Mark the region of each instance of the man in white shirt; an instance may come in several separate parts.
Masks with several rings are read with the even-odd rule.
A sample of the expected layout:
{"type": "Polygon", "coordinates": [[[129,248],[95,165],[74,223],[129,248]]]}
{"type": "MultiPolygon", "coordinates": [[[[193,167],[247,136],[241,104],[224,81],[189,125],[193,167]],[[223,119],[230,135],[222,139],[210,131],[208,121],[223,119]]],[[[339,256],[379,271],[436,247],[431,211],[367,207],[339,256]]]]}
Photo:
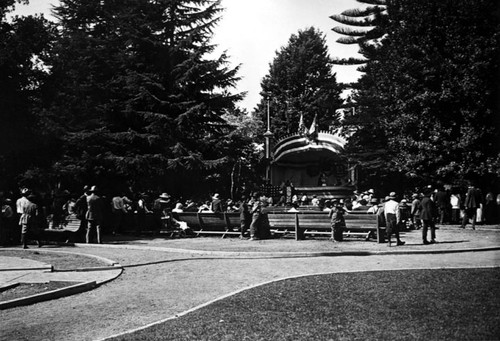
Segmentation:
{"type": "Polygon", "coordinates": [[[406,244],[400,240],[399,229],[398,225],[401,221],[400,213],[399,208],[399,204],[396,200],[396,192],[391,192],[389,196],[389,200],[385,203],[384,207],[384,211],[386,222],[386,232],[389,248],[391,245],[391,237],[393,233],[396,237],[398,246],[406,244]]]}

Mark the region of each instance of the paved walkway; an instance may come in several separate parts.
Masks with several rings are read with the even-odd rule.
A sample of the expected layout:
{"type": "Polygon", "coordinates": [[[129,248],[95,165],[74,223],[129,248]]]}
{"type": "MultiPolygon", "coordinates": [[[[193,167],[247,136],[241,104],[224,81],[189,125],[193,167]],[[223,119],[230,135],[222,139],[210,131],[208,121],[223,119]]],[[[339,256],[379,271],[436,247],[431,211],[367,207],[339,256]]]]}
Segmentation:
{"type": "MultiPolygon", "coordinates": [[[[408,245],[389,248],[383,243],[350,240],[343,243],[333,243],[323,240],[296,241],[292,239],[267,240],[252,242],[247,240],[210,238],[179,239],[115,237],[107,239],[104,245],[78,245],[74,247],[62,247],[58,250],[103,257],[119,263],[124,267],[124,272],[119,278],[88,292],[24,307],[3,310],[0,325],[0,339],[10,339],[23,340],[36,333],[40,340],[91,340],[100,339],[157,322],[237,291],[272,281],[289,277],[338,272],[400,270],[410,269],[498,267],[500,263],[500,226],[478,227],[476,231],[459,229],[452,226],[443,226],[437,232],[438,245],[422,245],[420,231],[408,231],[403,237],[408,245]]],[[[102,271],[87,271],[84,275],[93,276],[102,271]]],[[[43,272],[33,270],[33,276],[46,276],[43,272]]],[[[10,259],[2,259],[3,268],[10,259]]],[[[82,273],[68,272],[74,276],[82,273]]]]}

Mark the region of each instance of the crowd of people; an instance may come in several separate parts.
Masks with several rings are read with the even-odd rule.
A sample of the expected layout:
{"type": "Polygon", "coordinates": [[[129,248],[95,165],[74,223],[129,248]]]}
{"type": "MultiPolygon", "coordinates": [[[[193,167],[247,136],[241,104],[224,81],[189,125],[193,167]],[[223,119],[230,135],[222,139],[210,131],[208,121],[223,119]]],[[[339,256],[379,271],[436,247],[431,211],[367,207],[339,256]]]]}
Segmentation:
{"type": "Polygon", "coordinates": [[[422,244],[436,243],[436,224],[456,224],[464,228],[470,223],[473,230],[477,224],[487,224],[498,223],[500,216],[500,195],[495,196],[490,191],[484,196],[478,188],[470,185],[465,195],[450,189],[428,187],[398,196],[394,191],[381,199],[373,189],[362,192],[355,191],[352,195],[341,199],[323,198],[314,195],[308,198],[307,194],[298,195],[289,182],[279,191],[275,191],[280,197],[275,197],[256,192],[248,197],[243,196],[238,200],[224,199],[217,193],[207,196],[205,200],[198,200],[175,198],[166,193],[155,195],[148,193],[135,194],[119,192],[109,195],[100,192],[96,186],[85,186],[80,196],[72,195],[69,191],[58,188],[49,196],[34,192],[27,188],[22,188],[18,198],[12,193],[0,193],[2,208],[0,224],[0,244],[5,245],[20,244],[26,248],[29,239],[34,240],[41,246],[40,231],[44,229],[62,229],[71,221],[77,221],[85,232],[85,241],[101,243],[103,233],[114,235],[125,231],[140,234],[146,231],[179,228],[187,235],[192,234],[188,225],[184,222],[175,219],[175,213],[186,212],[239,212],[241,224],[240,229],[240,238],[259,239],[269,237],[269,228],[265,213],[267,206],[279,207],[290,212],[298,212],[305,209],[326,211],[331,219],[333,241],[342,241],[342,232],[345,227],[343,216],[346,212],[364,212],[378,215],[379,223],[386,227],[387,245],[391,245],[395,237],[395,245],[405,245],[398,234],[401,229],[422,229],[422,244]],[[430,241],[427,235],[430,230],[430,241]]]}

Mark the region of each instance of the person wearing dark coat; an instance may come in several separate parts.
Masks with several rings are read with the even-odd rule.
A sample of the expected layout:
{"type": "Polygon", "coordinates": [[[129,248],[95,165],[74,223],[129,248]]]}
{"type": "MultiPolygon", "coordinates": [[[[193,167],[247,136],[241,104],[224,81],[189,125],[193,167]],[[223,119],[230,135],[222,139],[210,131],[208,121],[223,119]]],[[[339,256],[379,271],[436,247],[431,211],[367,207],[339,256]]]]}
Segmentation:
{"type": "Polygon", "coordinates": [[[251,219],[251,217],[247,201],[245,196],[244,195],[241,199],[239,207],[240,221],[240,237],[242,240],[245,236],[245,234],[249,227],[251,219]]]}
{"type": "Polygon", "coordinates": [[[435,214],[436,210],[436,206],[430,197],[430,193],[427,191],[424,196],[420,203],[420,218],[422,222],[423,226],[422,234],[423,244],[428,245],[426,244],[431,244],[436,243],[436,237],[434,219],[435,214]],[[429,242],[427,238],[427,234],[429,227],[431,231],[431,241],[429,242]]]}
{"type": "Polygon", "coordinates": [[[439,223],[442,225],[448,217],[448,210],[450,203],[450,195],[442,188],[436,192],[435,196],[435,200],[438,212],[437,211],[439,218],[439,223]]]}
{"type": "Polygon", "coordinates": [[[472,229],[475,230],[477,210],[480,206],[482,202],[482,198],[481,191],[477,188],[471,185],[468,189],[465,200],[464,205],[464,216],[462,222],[461,228],[465,228],[469,219],[473,220],[472,221],[472,229]]]}
{"type": "Polygon", "coordinates": [[[220,198],[218,193],[215,193],[212,199],[211,206],[211,210],[215,213],[221,213],[224,211],[222,203],[222,201],[220,198]]]}
{"type": "Polygon", "coordinates": [[[86,243],[90,243],[91,239],[91,231],[95,229],[96,233],[97,243],[101,245],[101,227],[104,215],[104,209],[102,199],[96,194],[97,190],[96,186],[93,186],[89,192],[91,193],[87,198],[87,211],[85,217],[88,223],[87,228],[86,239],[86,243]]]}

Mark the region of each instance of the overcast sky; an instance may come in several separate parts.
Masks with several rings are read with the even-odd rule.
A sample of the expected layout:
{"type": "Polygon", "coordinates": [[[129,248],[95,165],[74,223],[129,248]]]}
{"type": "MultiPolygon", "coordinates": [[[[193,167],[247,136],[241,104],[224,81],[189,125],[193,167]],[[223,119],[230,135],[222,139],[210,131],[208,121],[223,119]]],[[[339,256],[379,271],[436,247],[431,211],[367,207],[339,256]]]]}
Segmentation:
{"type": "MultiPolygon", "coordinates": [[[[333,14],[338,14],[347,9],[364,7],[364,5],[352,0],[222,0],[222,6],[226,9],[220,22],[214,33],[213,42],[219,46],[217,53],[226,50],[230,57],[230,61],[235,65],[241,64],[240,73],[242,80],[238,83],[237,91],[247,91],[247,97],[238,105],[251,111],[260,100],[260,83],[262,79],[269,71],[269,65],[276,55],[276,51],[286,45],[291,35],[296,33],[300,30],[313,26],[325,34],[330,56],[335,57],[344,57],[357,56],[357,47],[339,44],[334,41],[340,36],[330,29],[339,24],[328,17],[333,14]]],[[[22,14],[44,13],[49,19],[51,4],[56,4],[58,0],[30,0],[30,6],[23,6],[17,5],[17,13],[22,14]]],[[[356,71],[356,66],[335,66],[334,71],[337,75],[337,80],[341,82],[353,82],[359,77],[360,73],[356,71]]]]}

